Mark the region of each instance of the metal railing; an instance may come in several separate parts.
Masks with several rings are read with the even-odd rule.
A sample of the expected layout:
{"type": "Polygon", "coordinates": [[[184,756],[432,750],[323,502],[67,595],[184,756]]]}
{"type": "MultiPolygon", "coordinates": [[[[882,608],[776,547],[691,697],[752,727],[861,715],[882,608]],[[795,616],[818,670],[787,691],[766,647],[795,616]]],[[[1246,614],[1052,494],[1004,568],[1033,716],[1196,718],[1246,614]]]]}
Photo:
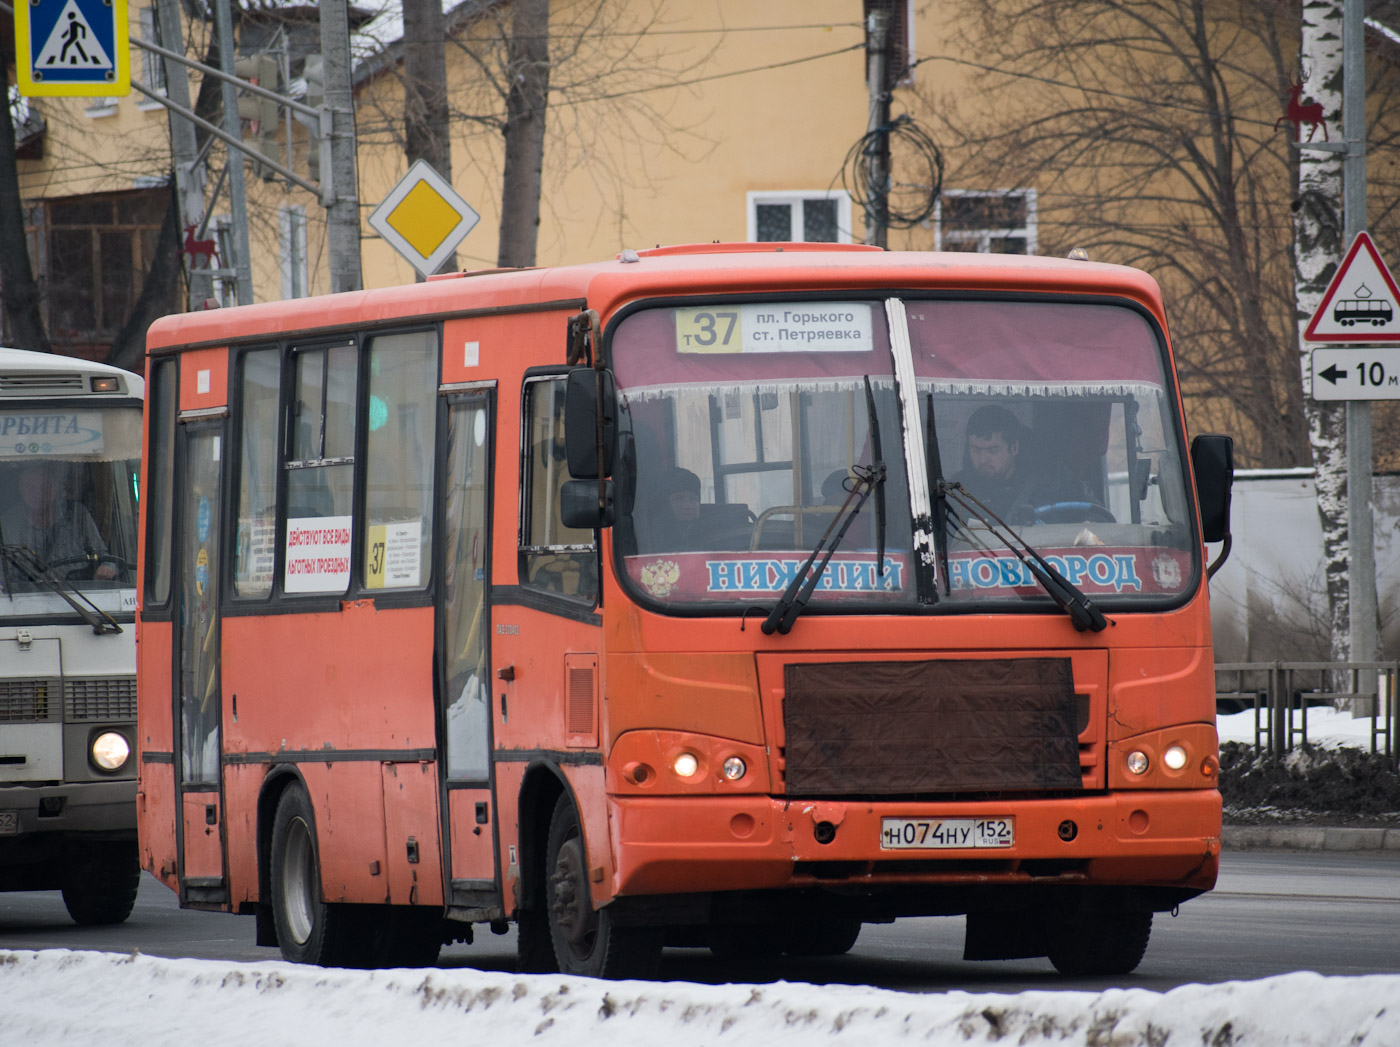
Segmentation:
{"type": "Polygon", "coordinates": [[[1385,754],[1392,765],[1400,770],[1400,748],[1397,744],[1397,698],[1400,694],[1400,662],[1280,662],[1216,663],[1216,702],[1233,700],[1254,711],[1254,747],[1281,756],[1308,740],[1308,711],[1310,706],[1333,706],[1343,700],[1351,702],[1354,716],[1370,719],[1369,735],[1371,752],[1385,754]]]}

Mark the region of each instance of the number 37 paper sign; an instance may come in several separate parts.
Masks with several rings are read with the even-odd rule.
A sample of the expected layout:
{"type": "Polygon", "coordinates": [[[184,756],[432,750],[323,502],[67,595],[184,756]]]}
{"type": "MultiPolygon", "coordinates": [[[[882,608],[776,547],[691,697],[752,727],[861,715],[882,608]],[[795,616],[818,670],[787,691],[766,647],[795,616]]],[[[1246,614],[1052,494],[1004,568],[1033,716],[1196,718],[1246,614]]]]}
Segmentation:
{"type": "Polygon", "coordinates": [[[17,80],[22,96],[105,96],[124,95],[130,92],[130,69],[127,0],[14,0],[17,80]]]}

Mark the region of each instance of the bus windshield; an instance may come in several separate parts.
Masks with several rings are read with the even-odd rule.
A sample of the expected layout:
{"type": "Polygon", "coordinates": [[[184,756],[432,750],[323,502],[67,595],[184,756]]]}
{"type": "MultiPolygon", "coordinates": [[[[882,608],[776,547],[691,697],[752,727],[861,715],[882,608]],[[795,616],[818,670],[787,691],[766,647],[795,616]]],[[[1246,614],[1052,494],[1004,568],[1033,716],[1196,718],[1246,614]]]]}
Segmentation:
{"type": "Polygon", "coordinates": [[[103,611],[132,610],[135,605],[119,591],[134,589],[141,412],[139,406],[26,404],[7,403],[0,410],[0,542],[6,555],[0,558],[0,618],[71,613],[67,602],[52,590],[51,583],[89,594],[103,611]]]}
{"type": "Polygon", "coordinates": [[[936,580],[921,603],[1028,605],[1040,611],[1049,597],[992,526],[998,516],[1040,552],[1070,581],[1104,606],[1177,598],[1192,585],[1197,565],[1173,391],[1166,381],[1161,339],[1141,312],[1114,304],[907,299],[893,312],[880,301],[755,302],[638,309],[616,324],[609,353],[618,382],[625,476],[614,539],[623,575],[639,597],[673,611],[694,605],[762,606],[786,588],[874,458],[874,438],[882,435],[885,525],[878,529],[872,497],[847,531],[813,595],[810,610],[891,612],[920,604],[915,538],[921,505],[910,497],[909,468],[926,469],[937,539],[936,580]],[[906,424],[904,404],[918,403],[918,424],[906,424]],[[914,390],[899,390],[896,374],[913,375],[914,390]],[[889,315],[904,329],[891,340],[889,315]]]}

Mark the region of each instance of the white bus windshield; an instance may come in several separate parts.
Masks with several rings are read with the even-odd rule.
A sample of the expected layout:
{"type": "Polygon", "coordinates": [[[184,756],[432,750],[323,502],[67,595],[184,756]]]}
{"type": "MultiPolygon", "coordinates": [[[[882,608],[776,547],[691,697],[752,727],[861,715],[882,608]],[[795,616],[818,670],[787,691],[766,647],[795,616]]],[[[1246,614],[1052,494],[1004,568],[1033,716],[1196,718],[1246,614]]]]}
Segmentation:
{"type": "Polygon", "coordinates": [[[105,611],[134,610],[133,592],[124,600],[118,593],[134,589],[141,415],[139,407],[86,403],[78,405],[63,403],[0,404],[0,543],[7,554],[0,560],[0,617],[11,618],[70,613],[69,604],[53,591],[52,583],[88,594],[105,611]]]}

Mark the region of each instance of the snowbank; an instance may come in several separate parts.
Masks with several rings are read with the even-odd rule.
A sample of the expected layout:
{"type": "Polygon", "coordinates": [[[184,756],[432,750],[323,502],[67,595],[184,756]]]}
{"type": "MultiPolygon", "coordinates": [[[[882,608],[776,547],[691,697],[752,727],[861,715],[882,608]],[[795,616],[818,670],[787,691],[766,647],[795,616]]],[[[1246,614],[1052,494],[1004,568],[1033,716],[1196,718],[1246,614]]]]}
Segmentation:
{"type": "MultiPolygon", "coordinates": [[[[1370,750],[1372,721],[1370,717],[1354,718],[1349,711],[1339,711],[1328,707],[1318,706],[1307,710],[1307,741],[1312,745],[1327,748],[1349,747],[1370,750]]],[[[1253,743],[1255,738],[1254,711],[1247,710],[1242,712],[1219,716],[1217,720],[1217,728],[1220,742],[1232,741],[1253,743]]],[[[1301,726],[1300,714],[1295,711],[1295,721],[1301,726]]]]}
{"type": "Polygon", "coordinates": [[[729,1047],[876,1043],[1064,1045],[1262,1047],[1400,1044],[1400,975],[1335,978],[1300,972],[1259,981],[1182,987],[1163,994],[1139,989],[1092,992],[1029,992],[1016,995],[950,993],[918,995],[875,989],[792,984],[707,986],[684,983],[605,982],[558,976],[523,976],[462,970],[360,972],[303,967],[280,962],[236,963],[55,950],[0,953],[0,1043],[40,1047],[97,1043],[107,1047],[199,1047],[333,1044],[337,1047],[454,1043],[569,1045],[605,1043],[610,1047],[705,1044],[729,1047]]]}

